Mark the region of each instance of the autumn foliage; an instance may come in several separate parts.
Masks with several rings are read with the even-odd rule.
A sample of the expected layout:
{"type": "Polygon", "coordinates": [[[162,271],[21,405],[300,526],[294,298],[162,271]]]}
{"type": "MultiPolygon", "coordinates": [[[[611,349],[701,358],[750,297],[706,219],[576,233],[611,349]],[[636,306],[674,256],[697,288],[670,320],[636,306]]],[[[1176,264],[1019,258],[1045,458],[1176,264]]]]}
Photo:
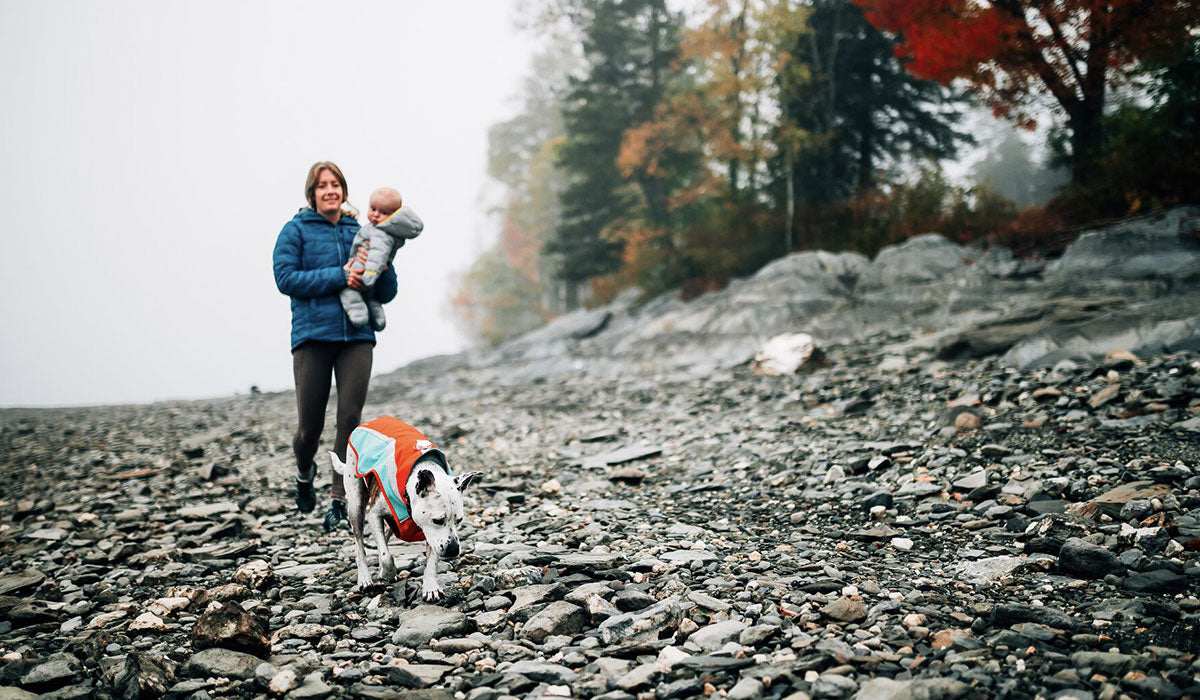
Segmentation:
{"type": "Polygon", "coordinates": [[[1139,63],[1187,42],[1200,17],[1200,4],[1192,0],[854,0],[874,26],[897,35],[895,51],[913,74],[945,83],[958,79],[967,80],[999,115],[1008,115],[1027,125],[1032,121],[1028,108],[1039,94],[1048,93],[1065,113],[1072,133],[1073,174],[1077,184],[1086,181],[1103,144],[1102,120],[1107,94],[1113,84],[1139,63]]]}

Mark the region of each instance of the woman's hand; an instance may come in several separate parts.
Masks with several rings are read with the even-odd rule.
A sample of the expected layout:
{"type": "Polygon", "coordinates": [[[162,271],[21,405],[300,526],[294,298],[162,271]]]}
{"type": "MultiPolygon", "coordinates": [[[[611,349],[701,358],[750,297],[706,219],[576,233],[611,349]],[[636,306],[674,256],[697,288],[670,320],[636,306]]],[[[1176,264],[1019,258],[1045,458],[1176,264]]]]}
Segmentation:
{"type": "Polygon", "coordinates": [[[363,291],[365,287],[362,282],[362,276],[367,260],[369,241],[363,245],[359,245],[355,255],[349,260],[343,268],[347,273],[347,286],[358,291],[363,291]]]}

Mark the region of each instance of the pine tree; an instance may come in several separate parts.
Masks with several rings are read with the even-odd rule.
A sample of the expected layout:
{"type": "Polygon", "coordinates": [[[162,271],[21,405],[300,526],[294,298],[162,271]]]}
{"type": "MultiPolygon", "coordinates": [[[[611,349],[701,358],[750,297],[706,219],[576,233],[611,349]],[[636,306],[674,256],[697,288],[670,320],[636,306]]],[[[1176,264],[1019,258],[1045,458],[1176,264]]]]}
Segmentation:
{"type": "Polygon", "coordinates": [[[800,201],[819,206],[876,186],[880,168],[901,158],[938,159],[953,157],[959,145],[971,140],[953,127],[962,114],[956,109],[957,98],[937,83],[912,77],[893,55],[893,41],[866,22],[861,10],[847,0],[814,0],[809,33],[800,36],[792,50],[795,61],[810,68],[810,79],[795,87],[783,108],[807,136],[804,146],[795,156],[794,174],[800,201]]]}
{"type": "Polygon", "coordinates": [[[565,135],[557,161],[568,181],[561,196],[562,220],[547,250],[559,256],[558,276],[575,284],[615,270],[620,264],[620,244],[606,238],[604,232],[632,209],[640,196],[652,219],[666,216],[666,187],[654,177],[636,182],[639,191],[632,190],[616,163],[626,129],[650,119],[664,92],[673,59],[677,53],[680,18],[668,11],[665,0],[579,0],[572,17],[582,41],[585,68],[582,76],[572,80],[563,111],[565,135]]]}

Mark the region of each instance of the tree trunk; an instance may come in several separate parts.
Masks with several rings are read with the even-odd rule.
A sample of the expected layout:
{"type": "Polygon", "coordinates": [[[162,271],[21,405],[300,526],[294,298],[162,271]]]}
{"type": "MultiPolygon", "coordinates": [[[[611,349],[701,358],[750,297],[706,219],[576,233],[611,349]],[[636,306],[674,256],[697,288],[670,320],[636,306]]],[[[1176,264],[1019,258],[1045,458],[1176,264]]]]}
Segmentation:
{"type": "Polygon", "coordinates": [[[790,137],[786,141],[785,152],[786,196],[786,213],[784,233],[784,255],[788,254],[791,250],[793,235],[795,212],[795,202],[794,183],[795,177],[793,161],[793,145],[790,137]]]}
{"type": "Polygon", "coordinates": [[[859,158],[857,178],[857,189],[860,194],[868,190],[874,184],[873,171],[873,144],[868,126],[860,129],[859,158]]]}
{"type": "Polygon", "coordinates": [[[1074,185],[1083,186],[1088,184],[1097,159],[1101,152],[1103,138],[1100,111],[1084,108],[1069,120],[1072,132],[1071,138],[1072,152],[1072,181],[1074,185]]]}

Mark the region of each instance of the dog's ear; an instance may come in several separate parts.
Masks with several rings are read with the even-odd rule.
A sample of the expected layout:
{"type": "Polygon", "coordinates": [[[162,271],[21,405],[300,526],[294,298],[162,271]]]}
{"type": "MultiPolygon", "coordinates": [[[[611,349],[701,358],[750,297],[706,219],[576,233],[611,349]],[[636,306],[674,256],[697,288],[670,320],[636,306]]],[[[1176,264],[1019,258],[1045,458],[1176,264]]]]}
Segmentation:
{"type": "Polygon", "coordinates": [[[468,487],[476,481],[482,476],[481,472],[476,471],[472,472],[468,472],[460,476],[456,477],[456,483],[460,492],[461,493],[466,491],[468,487]]]}
{"type": "Polygon", "coordinates": [[[417,495],[423,498],[427,496],[434,489],[435,483],[435,477],[431,470],[426,468],[418,470],[417,479],[416,491],[417,495]]]}
{"type": "Polygon", "coordinates": [[[343,474],[344,472],[345,465],[338,457],[335,452],[330,451],[329,454],[333,468],[339,474],[343,474]]]}

